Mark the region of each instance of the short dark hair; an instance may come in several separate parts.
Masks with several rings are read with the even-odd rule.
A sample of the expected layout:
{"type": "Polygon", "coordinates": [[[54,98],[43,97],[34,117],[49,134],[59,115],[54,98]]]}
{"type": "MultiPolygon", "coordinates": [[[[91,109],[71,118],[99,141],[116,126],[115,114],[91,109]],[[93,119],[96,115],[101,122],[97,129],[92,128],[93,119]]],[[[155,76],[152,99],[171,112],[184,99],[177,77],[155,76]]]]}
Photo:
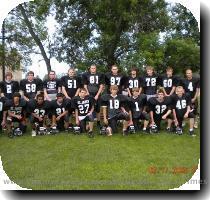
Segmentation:
{"type": "Polygon", "coordinates": [[[59,93],[55,96],[58,97],[62,97],[63,99],[64,95],[63,93],[59,93]]]}
{"type": "Polygon", "coordinates": [[[27,77],[29,74],[33,74],[34,77],[34,72],[32,71],[30,71],[27,73],[27,77]]]}
{"type": "Polygon", "coordinates": [[[17,97],[21,98],[21,96],[19,92],[15,92],[13,95],[13,98],[17,97]]]}

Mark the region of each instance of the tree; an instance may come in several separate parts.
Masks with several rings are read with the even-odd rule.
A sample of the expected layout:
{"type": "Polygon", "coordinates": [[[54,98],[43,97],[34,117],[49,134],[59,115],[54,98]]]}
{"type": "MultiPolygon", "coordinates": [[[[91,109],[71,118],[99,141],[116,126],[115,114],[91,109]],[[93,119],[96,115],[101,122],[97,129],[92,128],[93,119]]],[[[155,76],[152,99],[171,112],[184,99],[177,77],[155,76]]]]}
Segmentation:
{"type": "Polygon", "coordinates": [[[49,44],[49,37],[48,32],[46,26],[46,20],[49,13],[50,5],[51,5],[50,0],[44,1],[37,0],[33,2],[21,4],[16,8],[10,12],[6,20],[5,20],[7,36],[9,38],[7,41],[7,46],[10,48],[16,48],[22,56],[24,65],[29,65],[31,62],[31,54],[41,54],[46,64],[47,70],[49,71],[51,70],[50,59],[52,57],[50,49],[51,47],[49,44]]]}
{"type": "Polygon", "coordinates": [[[108,0],[104,1],[100,0],[95,1],[93,0],[77,0],[79,1],[71,0],[70,1],[64,0],[61,1],[57,0],[55,1],[56,11],[56,19],[59,24],[58,33],[54,49],[56,56],[60,61],[64,61],[73,65],[84,66],[93,62],[99,65],[104,66],[104,65],[109,67],[113,64],[116,63],[120,64],[121,59],[130,51],[134,51],[133,46],[135,45],[136,37],[141,33],[148,33],[156,31],[164,31],[168,21],[168,17],[166,7],[166,3],[162,0],[157,1],[147,0],[115,0],[117,1],[108,0]]]}

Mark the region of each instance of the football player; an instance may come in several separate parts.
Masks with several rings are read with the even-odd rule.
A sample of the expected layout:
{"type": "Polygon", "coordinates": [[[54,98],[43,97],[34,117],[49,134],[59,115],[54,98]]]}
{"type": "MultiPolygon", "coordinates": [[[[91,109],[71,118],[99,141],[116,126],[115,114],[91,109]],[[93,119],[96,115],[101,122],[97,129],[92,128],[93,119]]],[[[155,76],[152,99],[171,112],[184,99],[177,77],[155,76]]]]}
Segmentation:
{"type": "Polygon", "coordinates": [[[83,76],[83,81],[84,87],[87,91],[87,94],[95,98],[95,102],[96,100],[94,112],[95,110],[97,114],[97,126],[100,127],[100,109],[99,100],[104,87],[104,78],[103,74],[97,72],[97,68],[96,65],[91,65],[88,72],[84,73],[83,76]]]}
{"type": "Polygon", "coordinates": [[[87,94],[87,90],[84,88],[80,88],[79,91],[79,96],[74,97],[72,100],[72,106],[75,110],[75,112],[76,124],[81,127],[80,128],[81,132],[86,132],[86,122],[89,122],[89,127],[88,134],[90,137],[94,136],[93,131],[94,118],[93,115],[95,101],[93,97],[88,95],[87,94]]]}
{"type": "Polygon", "coordinates": [[[19,84],[18,82],[13,80],[13,74],[11,72],[7,72],[5,75],[5,82],[4,80],[1,84],[2,88],[1,93],[2,91],[2,96],[6,97],[8,99],[12,99],[12,97],[15,92],[19,92],[19,84]]]}
{"type": "Polygon", "coordinates": [[[43,86],[44,93],[45,99],[49,101],[54,100],[56,99],[56,95],[61,92],[61,87],[60,80],[56,78],[56,74],[55,71],[51,70],[48,75],[48,79],[44,81],[43,86]]]}
{"type": "Polygon", "coordinates": [[[172,96],[170,95],[174,94],[176,86],[177,86],[178,82],[177,77],[176,79],[173,75],[173,68],[169,67],[167,67],[166,71],[166,75],[165,75],[161,77],[161,86],[163,87],[164,95],[167,96],[172,96]]]}
{"type": "Polygon", "coordinates": [[[0,131],[6,127],[6,118],[7,112],[5,110],[5,104],[7,99],[5,97],[1,97],[0,95],[0,131]]]}
{"type": "Polygon", "coordinates": [[[21,97],[20,93],[17,92],[13,94],[13,99],[11,100],[6,101],[5,106],[6,110],[8,111],[7,124],[7,128],[9,135],[13,135],[12,132],[13,126],[14,128],[14,123],[16,122],[18,123],[21,130],[24,134],[26,131],[26,122],[25,117],[26,119],[26,114],[27,102],[23,99],[21,97]]]}
{"type": "Polygon", "coordinates": [[[126,83],[127,87],[126,86],[128,93],[128,94],[131,98],[132,95],[132,89],[135,88],[139,88],[139,95],[141,94],[143,85],[143,81],[138,75],[138,69],[136,68],[132,68],[130,71],[130,75],[127,79],[127,85],[126,83]]]}
{"type": "Polygon", "coordinates": [[[20,81],[20,89],[24,99],[25,100],[28,102],[31,99],[35,99],[37,94],[39,93],[41,93],[39,92],[43,90],[43,83],[41,79],[37,78],[34,77],[34,73],[33,71],[29,71],[27,74],[27,78],[20,81]]]}
{"type": "Polygon", "coordinates": [[[194,124],[194,117],[195,117],[193,112],[192,111],[190,107],[191,103],[191,98],[188,93],[184,94],[184,90],[182,86],[177,86],[176,91],[176,95],[175,93],[172,97],[173,107],[173,115],[176,127],[179,128],[181,134],[182,132],[182,125],[183,119],[189,118],[190,126],[189,132],[191,136],[195,136],[193,128],[194,124]]]}
{"type": "Polygon", "coordinates": [[[160,85],[160,80],[159,76],[157,76],[154,72],[154,68],[150,66],[147,66],[146,69],[146,76],[143,77],[143,83],[144,87],[143,85],[144,92],[147,96],[147,100],[148,100],[152,97],[156,97],[157,91],[157,86],[160,85]]]}
{"type": "Polygon", "coordinates": [[[56,127],[59,131],[68,130],[69,124],[69,110],[71,107],[71,101],[68,99],[63,97],[65,96],[61,93],[59,93],[56,95],[57,99],[52,101],[51,102],[52,120],[52,127],[56,127]]]}
{"type": "Polygon", "coordinates": [[[110,93],[110,86],[115,85],[119,86],[118,87],[118,94],[122,94],[122,90],[125,89],[125,77],[121,74],[119,72],[118,66],[114,65],[112,65],[111,68],[111,72],[106,73],[105,76],[105,83],[107,87],[107,93],[110,93]]]}
{"type": "Polygon", "coordinates": [[[160,125],[162,120],[166,120],[168,117],[168,125],[167,130],[170,131],[171,127],[172,120],[169,117],[169,116],[172,112],[172,106],[171,99],[170,97],[166,97],[165,98],[163,89],[159,89],[157,93],[157,97],[151,97],[148,102],[150,114],[150,118],[151,122],[150,126],[153,127],[154,127],[156,124],[158,132],[160,129],[160,125]]]}
{"type": "Polygon", "coordinates": [[[78,96],[79,91],[79,88],[83,87],[82,86],[82,81],[80,77],[75,75],[77,74],[76,73],[74,68],[70,68],[68,71],[68,75],[67,76],[63,76],[61,79],[62,92],[65,96],[66,98],[71,99],[75,96],[78,96]]]}
{"type": "Polygon", "coordinates": [[[103,116],[104,124],[109,126],[108,128],[107,126],[108,136],[109,136],[113,135],[111,134],[117,132],[117,121],[120,120],[124,120],[123,123],[123,135],[127,135],[128,133],[128,126],[131,118],[131,114],[130,110],[128,113],[126,110],[126,104],[128,104],[128,100],[127,97],[121,94],[118,94],[118,90],[119,90],[117,85],[111,85],[110,88],[110,94],[108,94],[102,95],[101,99],[101,103],[103,111],[103,116]]]}
{"type": "Polygon", "coordinates": [[[140,94],[139,96],[139,90],[141,89],[133,87],[135,88],[132,88],[132,92],[133,96],[129,98],[130,107],[132,115],[131,125],[132,124],[133,124],[135,128],[136,131],[140,130],[139,121],[140,120],[144,120],[143,131],[146,132],[149,121],[149,114],[146,112],[147,98],[145,94],[140,94]]]}
{"type": "MultiPolygon", "coordinates": [[[[191,106],[193,110],[193,112],[195,116],[195,118],[196,118],[198,106],[198,101],[197,97],[198,99],[199,89],[200,85],[199,80],[198,78],[193,77],[193,74],[191,69],[187,69],[186,72],[186,78],[182,80],[181,84],[183,87],[185,91],[185,93],[190,95],[191,99],[191,104],[192,102],[191,106]]],[[[195,119],[194,128],[196,128],[198,127],[197,123],[197,119],[196,121],[195,119]]]]}
{"type": "Polygon", "coordinates": [[[36,132],[39,127],[43,127],[47,128],[46,119],[48,114],[50,110],[50,102],[46,100],[44,100],[44,95],[45,94],[41,93],[37,95],[36,99],[33,99],[29,101],[28,106],[29,112],[31,113],[32,117],[31,116],[32,132],[32,136],[36,136],[36,132]]]}

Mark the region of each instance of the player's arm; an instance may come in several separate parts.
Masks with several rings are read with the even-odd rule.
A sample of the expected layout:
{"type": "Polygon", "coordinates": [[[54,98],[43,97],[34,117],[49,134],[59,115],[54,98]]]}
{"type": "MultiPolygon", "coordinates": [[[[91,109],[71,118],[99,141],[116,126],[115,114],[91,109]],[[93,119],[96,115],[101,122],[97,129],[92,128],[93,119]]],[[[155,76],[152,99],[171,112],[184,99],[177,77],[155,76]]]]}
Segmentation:
{"type": "Polygon", "coordinates": [[[184,118],[187,118],[189,114],[191,109],[189,105],[187,106],[187,110],[185,114],[184,113],[184,118]]]}
{"type": "Polygon", "coordinates": [[[71,99],[68,95],[66,91],[66,90],[65,86],[62,86],[62,90],[61,88],[63,94],[64,94],[66,98],[71,99]]]}
{"type": "Polygon", "coordinates": [[[166,119],[168,116],[169,115],[170,115],[172,111],[171,110],[170,108],[166,113],[166,114],[162,116],[162,119],[166,119]]]}
{"type": "Polygon", "coordinates": [[[154,119],[154,112],[151,110],[149,114],[150,114],[151,124],[152,125],[154,125],[155,124],[154,119]]]}
{"type": "Polygon", "coordinates": [[[76,123],[79,127],[79,114],[78,109],[75,109],[75,117],[76,123]]]}
{"type": "Polygon", "coordinates": [[[23,117],[21,115],[17,115],[10,111],[8,111],[8,116],[19,119],[19,120],[23,117]]]}
{"type": "Polygon", "coordinates": [[[172,86],[171,92],[170,92],[169,96],[173,94],[175,92],[176,86],[172,86]]]}
{"type": "Polygon", "coordinates": [[[178,122],[176,114],[176,110],[174,108],[172,109],[173,117],[176,127],[178,124],[178,122]]]}
{"type": "Polygon", "coordinates": [[[191,101],[192,101],[193,104],[196,100],[198,96],[199,92],[199,88],[196,88],[196,91],[194,96],[191,101]]]}
{"type": "Polygon", "coordinates": [[[3,117],[2,124],[1,122],[2,127],[5,127],[6,123],[6,121],[7,111],[3,111],[3,117]]]}
{"type": "Polygon", "coordinates": [[[102,111],[104,123],[106,125],[108,125],[107,114],[107,106],[102,106],[102,111]]]}
{"type": "Polygon", "coordinates": [[[44,93],[44,96],[46,100],[51,100],[49,96],[48,97],[47,89],[45,88],[43,89],[44,93]]]}

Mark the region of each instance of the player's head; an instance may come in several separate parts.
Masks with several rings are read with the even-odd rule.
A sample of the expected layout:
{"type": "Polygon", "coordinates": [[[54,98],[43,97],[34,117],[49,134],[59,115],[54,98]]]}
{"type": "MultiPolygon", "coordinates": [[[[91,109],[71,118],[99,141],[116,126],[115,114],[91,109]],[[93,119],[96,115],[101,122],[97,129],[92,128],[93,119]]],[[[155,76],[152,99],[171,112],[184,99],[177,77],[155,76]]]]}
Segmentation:
{"type": "Polygon", "coordinates": [[[164,98],[164,92],[163,88],[159,88],[157,92],[157,96],[159,100],[163,100],[164,98]]]}
{"type": "Polygon", "coordinates": [[[29,81],[33,81],[34,79],[34,72],[33,71],[29,71],[27,74],[27,78],[29,81]]]}
{"type": "Polygon", "coordinates": [[[132,89],[132,93],[134,97],[137,97],[139,94],[139,88],[135,87],[133,88],[132,89]]]}
{"type": "Polygon", "coordinates": [[[117,85],[111,85],[110,88],[110,92],[112,95],[116,95],[118,91],[119,90],[117,85]]]}
{"type": "Polygon", "coordinates": [[[5,80],[7,81],[11,81],[13,77],[12,73],[11,72],[7,72],[5,75],[5,80]]]}
{"type": "Polygon", "coordinates": [[[130,71],[131,78],[132,77],[134,78],[137,77],[138,73],[138,69],[136,67],[132,67],[130,71]]]}
{"type": "Polygon", "coordinates": [[[42,105],[44,101],[44,93],[42,92],[40,92],[37,96],[36,98],[38,105],[42,105]]]}
{"type": "Polygon", "coordinates": [[[79,90],[79,94],[80,98],[84,98],[87,94],[87,90],[84,88],[80,88],[79,90]]]}
{"type": "Polygon", "coordinates": [[[97,70],[97,68],[95,64],[93,64],[89,67],[89,71],[91,74],[95,74],[97,70]]]}
{"type": "Polygon", "coordinates": [[[190,80],[191,78],[192,80],[193,73],[192,75],[192,70],[190,69],[186,69],[186,78],[190,80]]]}
{"type": "Polygon", "coordinates": [[[117,75],[119,70],[117,65],[112,65],[111,68],[111,72],[113,75],[117,75]]]}
{"type": "Polygon", "coordinates": [[[69,77],[74,77],[76,73],[75,70],[75,68],[69,68],[68,73],[69,77]]]}
{"type": "Polygon", "coordinates": [[[21,97],[21,96],[19,92],[15,92],[13,95],[13,102],[16,102],[14,103],[18,102],[19,102],[19,101],[21,97]]]}
{"type": "Polygon", "coordinates": [[[62,103],[64,99],[64,97],[63,93],[59,93],[56,95],[57,101],[58,103],[62,103]]]}
{"type": "Polygon", "coordinates": [[[146,68],[146,72],[148,76],[152,76],[154,72],[154,68],[151,66],[147,66],[146,68]]]}
{"type": "Polygon", "coordinates": [[[55,79],[56,75],[55,71],[51,70],[48,75],[50,80],[51,80],[55,79]]]}
{"type": "Polygon", "coordinates": [[[166,74],[169,78],[170,77],[173,75],[173,68],[171,67],[167,67],[166,70],[166,74]]]}
{"type": "Polygon", "coordinates": [[[184,90],[182,86],[177,86],[175,91],[177,95],[181,97],[184,93],[184,90]]]}

